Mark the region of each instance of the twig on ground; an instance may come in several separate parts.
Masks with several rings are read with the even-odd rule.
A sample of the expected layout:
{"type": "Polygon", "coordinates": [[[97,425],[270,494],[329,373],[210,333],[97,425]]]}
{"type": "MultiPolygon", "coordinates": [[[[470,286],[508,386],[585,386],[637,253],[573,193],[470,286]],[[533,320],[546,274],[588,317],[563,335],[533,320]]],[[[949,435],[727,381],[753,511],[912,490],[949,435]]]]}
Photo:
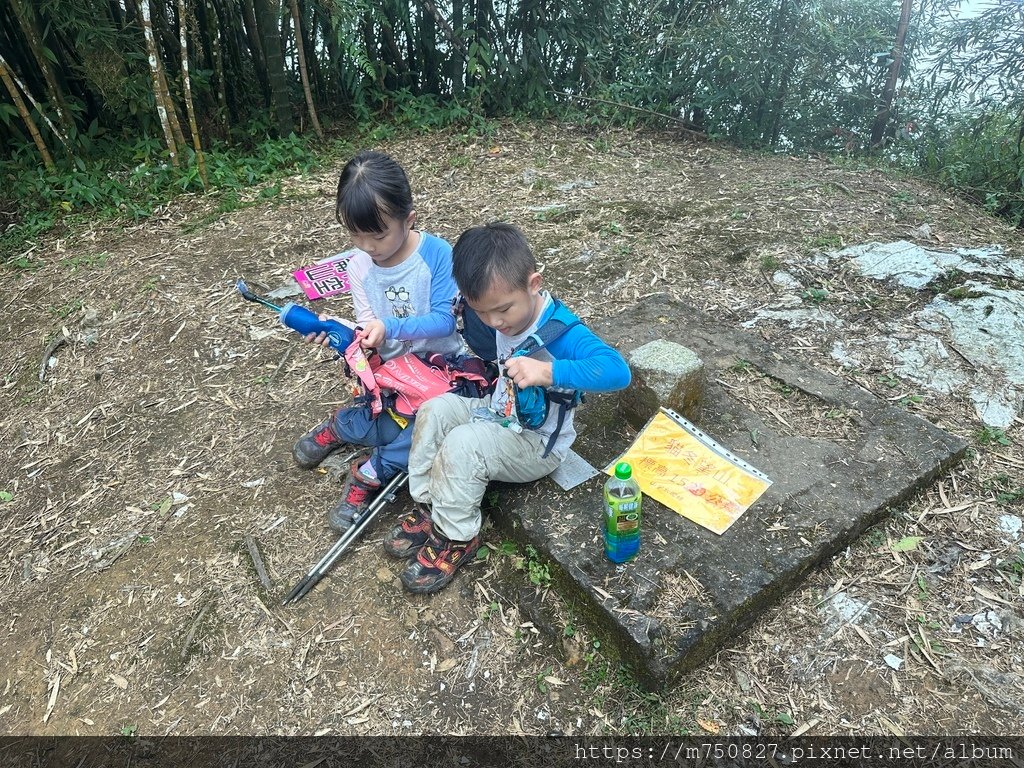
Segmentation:
{"type": "Polygon", "coordinates": [[[254,538],[251,534],[247,534],[244,540],[255,567],[261,583],[265,589],[270,590],[272,586],[266,570],[265,565],[258,549],[257,544],[254,538]]]}
{"type": "Polygon", "coordinates": [[[197,630],[200,624],[213,602],[212,596],[203,606],[186,636],[180,652],[181,657],[183,660],[188,658],[189,649],[194,639],[197,630]]]}
{"type": "Polygon", "coordinates": [[[289,347],[283,356],[272,374],[267,378],[267,386],[276,381],[283,368],[288,362],[299,343],[296,341],[289,347]]]}

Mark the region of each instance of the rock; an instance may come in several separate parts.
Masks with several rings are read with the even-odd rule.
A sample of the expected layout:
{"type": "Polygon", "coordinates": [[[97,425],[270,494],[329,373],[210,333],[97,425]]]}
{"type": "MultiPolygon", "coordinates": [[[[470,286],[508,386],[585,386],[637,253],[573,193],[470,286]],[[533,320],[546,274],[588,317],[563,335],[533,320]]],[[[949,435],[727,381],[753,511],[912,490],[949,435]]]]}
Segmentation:
{"type": "Polygon", "coordinates": [[[705,384],[704,363],[693,351],[675,342],[658,339],[641,346],[628,355],[628,360],[633,376],[632,384],[619,396],[619,409],[628,422],[639,431],[658,411],[659,407],[670,408],[691,421],[696,421],[705,384]]]}
{"type": "Polygon", "coordinates": [[[1010,535],[1015,540],[1019,539],[1022,529],[1022,520],[1019,516],[1006,514],[999,517],[998,522],[999,531],[1010,535]]]}

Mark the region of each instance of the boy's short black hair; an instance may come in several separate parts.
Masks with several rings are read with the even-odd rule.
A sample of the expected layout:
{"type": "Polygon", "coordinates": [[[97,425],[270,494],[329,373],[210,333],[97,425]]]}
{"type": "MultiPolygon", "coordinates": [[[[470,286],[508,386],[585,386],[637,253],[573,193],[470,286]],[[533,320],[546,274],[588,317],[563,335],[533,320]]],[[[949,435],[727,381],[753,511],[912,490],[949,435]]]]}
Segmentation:
{"type": "Polygon", "coordinates": [[[387,155],[374,151],[363,151],[352,158],[345,166],[339,178],[336,202],[336,219],[351,232],[383,233],[388,227],[388,219],[405,219],[413,209],[412,193],[406,173],[396,161],[387,155]]]}
{"type": "Polygon", "coordinates": [[[459,238],[453,248],[453,275],[462,295],[471,300],[476,300],[499,281],[510,289],[528,289],[530,276],[537,271],[537,263],[523,233],[513,225],[505,223],[492,223],[467,229],[459,238]]]}

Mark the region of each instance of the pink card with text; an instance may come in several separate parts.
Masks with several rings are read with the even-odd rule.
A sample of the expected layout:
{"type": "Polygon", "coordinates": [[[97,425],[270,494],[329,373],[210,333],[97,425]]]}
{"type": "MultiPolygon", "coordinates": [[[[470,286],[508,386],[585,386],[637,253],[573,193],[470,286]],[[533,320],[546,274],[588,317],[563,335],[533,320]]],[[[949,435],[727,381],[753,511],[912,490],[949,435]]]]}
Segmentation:
{"type": "Polygon", "coordinates": [[[299,268],[292,273],[294,277],[309,299],[314,300],[349,292],[350,288],[347,272],[348,261],[353,252],[348,251],[304,267],[299,268]]]}

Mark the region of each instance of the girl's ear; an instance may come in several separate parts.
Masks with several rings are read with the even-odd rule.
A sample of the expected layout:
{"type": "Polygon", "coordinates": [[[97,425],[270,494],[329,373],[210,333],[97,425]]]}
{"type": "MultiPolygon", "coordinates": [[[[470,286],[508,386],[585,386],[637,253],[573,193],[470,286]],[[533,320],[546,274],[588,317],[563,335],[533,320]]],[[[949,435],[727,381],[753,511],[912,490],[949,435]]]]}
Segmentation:
{"type": "Polygon", "coordinates": [[[408,215],[405,220],[405,224],[411,229],[415,228],[417,213],[414,209],[408,215]]]}

